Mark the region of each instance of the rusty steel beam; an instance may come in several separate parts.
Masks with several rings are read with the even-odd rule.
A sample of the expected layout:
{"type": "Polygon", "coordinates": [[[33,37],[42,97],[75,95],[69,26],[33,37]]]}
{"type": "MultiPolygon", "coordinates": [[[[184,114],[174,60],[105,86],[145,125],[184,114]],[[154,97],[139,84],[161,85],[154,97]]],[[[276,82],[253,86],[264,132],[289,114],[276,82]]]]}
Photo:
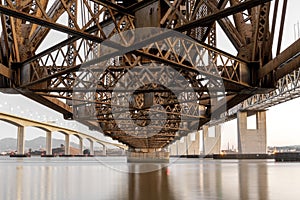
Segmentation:
{"type": "Polygon", "coordinates": [[[290,59],[292,60],[287,61],[287,63],[282,65],[282,67],[280,67],[276,70],[275,75],[276,80],[278,80],[294,71],[296,69],[300,68],[300,52],[297,53],[299,54],[297,54],[292,58],[290,59]]]}
{"type": "MultiPolygon", "coordinates": [[[[272,49],[273,45],[274,36],[275,32],[277,17],[278,9],[279,0],[275,0],[275,3],[273,13],[273,19],[271,31],[270,40],[270,49],[272,49]]],[[[271,50],[270,57],[271,58],[272,56],[272,52],[271,50]]]]}
{"type": "Polygon", "coordinates": [[[276,54],[277,56],[280,52],[282,39],[284,26],[285,22],[286,11],[287,7],[287,0],[284,0],[282,11],[281,20],[279,34],[278,44],[276,54]]]}
{"type": "Polygon", "coordinates": [[[10,79],[12,74],[12,70],[7,67],[1,63],[0,64],[0,75],[6,76],[5,77],[10,79]]]}
{"type": "Polygon", "coordinates": [[[143,0],[126,8],[128,10],[132,11],[134,13],[139,10],[158,1],[159,0],[143,0]]]}
{"type": "Polygon", "coordinates": [[[102,5],[106,7],[109,7],[115,10],[120,13],[124,14],[125,15],[129,15],[134,16],[134,12],[132,12],[132,10],[124,8],[123,6],[117,4],[112,2],[113,1],[103,0],[90,0],[98,4],[102,5]]]}
{"type": "Polygon", "coordinates": [[[237,5],[226,8],[218,12],[193,21],[181,26],[177,28],[174,29],[181,32],[182,32],[201,26],[208,26],[215,21],[219,20],[225,17],[235,14],[244,10],[249,9],[256,6],[260,5],[264,3],[270,2],[272,0],[250,0],[246,1],[237,5]]]}
{"type": "MultiPolygon", "coordinates": [[[[277,56],[276,57],[261,68],[258,71],[258,79],[261,79],[272,72],[273,70],[277,70],[276,69],[299,53],[300,41],[300,39],[299,39],[296,41],[286,49],[277,56]]],[[[294,70],[300,67],[298,66],[293,66],[294,70]]]]}
{"type": "MultiPolygon", "coordinates": [[[[215,9],[211,9],[215,12],[217,10],[221,10],[224,9],[228,0],[222,0],[218,2],[215,0],[213,1],[209,1],[207,2],[209,6],[213,7],[214,8],[216,9],[214,10],[215,9]]],[[[208,37],[211,30],[216,22],[214,22],[212,23],[208,26],[206,31],[202,38],[201,39],[202,42],[205,42],[206,38],[208,37]]]]}
{"type": "Polygon", "coordinates": [[[104,42],[102,41],[104,40],[97,36],[93,35],[90,34],[84,31],[81,31],[70,28],[67,26],[60,24],[41,18],[34,16],[24,12],[20,12],[18,9],[7,7],[9,6],[0,5],[0,12],[6,15],[21,19],[26,21],[50,28],[70,35],[76,36],[99,43],[104,42]]]}
{"type": "MultiPolygon", "coordinates": [[[[111,54],[113,55],[104,55],[97,59],[85,63],[89,65],[99,61],[100,60],[104,60],[111,57],[114,57],[114,55],[118,55],[123,52],[128,52],[132,51],[135,54],[139,55],[164,63],[177,67],[180,69],[185,69],[189,71],[201,72],[201,73],[206,75],[210,77],[214,77],[216,79],[220,79],[221,77],[212,74],[195,68],[195,66],[189,66],[182,63],[178,63],[167,59],[166,58],[157,56],[150,53],[139,50],[133,50],[135,49],[139,49],[150,43],[155,42],[156,39],[164,39],[170,36],[173,32],[168,32],[149,38],[146,40],[139,43],[134,46],[119,48],[119,50],[111,54]]],[[[78,70],[80,67],[80,65],[76,66],[67,67],[69,68],[48,76],[44,76],[43,78],[36,80],[21,86],[22,87],[27,87],[35,84],[40,83],[63,74],[78,70]]],[[[216,53],[226,56],[226,57],[235,59],[238,62],[244,63],[244,61],[217,49],[203,44],[198,44],[196,41],[196,44],[212,50],[212,51],[216,51],[216,53]]],[[[223,77],[223,80],[239,87],[249,87],[249,85],[245,83],[235,81],[228,78],[223,77]]],[[[116,46],[119,44],[115,44],[116,46]]]]}
{"type": "MultiPolygon", "coordinates": [[[[29,58],[21,63],[21,65],[29,64],[31,62],[56,50],[60,48],[76,41],[77,40],[81,39],[81,37],[79,36],[73,36],[69,38],[51,47],[50,47],[43,51],[29,58]]],[[[99,24],[101,27],[105,27],[113,23],[113,21],[110,17],[109,19],[99,23],[99,24]]],[[[90,33],[90,34],[95,32],[99,29],[98,28],[97,26],[93,26],[85,31],[86,33],[90,33]]],[[[121,16],[122,15],[118,14],[114,16],[116,18],[114,19],[119,19],[121,16]]]]}
{"type": "Polygon", "coordinates": [[[28,90],[24,90],[16,89],[16,91],[25,96],[50,108],[58,112],[63,114],[65,119],[70,119],[73,117],[73,113],[72,108],[61,101],[55,98],[51,97],[44,97],[28,90]]]}

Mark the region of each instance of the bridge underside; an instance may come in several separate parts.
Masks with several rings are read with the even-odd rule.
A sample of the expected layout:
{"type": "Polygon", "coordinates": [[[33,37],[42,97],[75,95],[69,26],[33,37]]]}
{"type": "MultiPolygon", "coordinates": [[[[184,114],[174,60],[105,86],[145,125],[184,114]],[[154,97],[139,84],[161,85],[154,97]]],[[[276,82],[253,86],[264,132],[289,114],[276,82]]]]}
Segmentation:
{"type": "Polygon", "coordinates": [[[191,132],[195,132],[210,121],[217,121],[228,115],[228,111],[254,95],[270,94],[278,85],[278,81],[299,68],[299,40],[285,50],[281,52],[281,45],[287,2],[264,0],[182,0],[118,1],[96,0],[57,0],[53,1],[43,0],[20,1],[16,0],[4,0],[0,5],[2,26],[0,64],[0,87],[5,91],[12,89],[63,114],[66,119],[75,119],[100,132],[127,145],[134,151],[158,151],[191,132]],[[221,28],[228,40],[238,52],[235,56],[219,49],[216,40],[216,26],[221,28]],[[281,9],[281,19],[277,19],[277,12],[281,9]],[[277,49],[276,55],[272,55],[272,49],[277,49]],[[275,32],[280,37],[274,38],[275,32]]]}

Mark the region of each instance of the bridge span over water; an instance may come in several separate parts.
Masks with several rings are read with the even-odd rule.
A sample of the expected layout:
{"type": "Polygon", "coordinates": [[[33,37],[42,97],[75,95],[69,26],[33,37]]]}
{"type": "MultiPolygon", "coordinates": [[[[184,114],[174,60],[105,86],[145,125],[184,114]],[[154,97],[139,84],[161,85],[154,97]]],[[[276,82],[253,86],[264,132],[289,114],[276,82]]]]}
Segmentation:
{"type": "Polygon", "coordinates": [[[22,94],[63,114],[66,119],[74,119],[128,146],[130,151],[143,157],[148,153],[158,152],[191,133],[199,131],[211,123],[220,123],[238,115],[240,135],[239,139],[240,151],[249,152],[254,148],[265,152],[265,116],[264,109],[277,103],[299,96],[298,85],[300,61],[300,38],[283,50],[282,41],[288,7],[296,2],[284,0],[213,0],[209,1],[199,0],[128,0],[124,1],[106,0],[30,0],[26,1],[6,0],[0,3],[1,22],[0,87],[7,92],[22,94]],[[256,132],[245,130],[245,116],[257,113],[258,124],[256,132]],[[217,29],[223,33],[221,42],[226,41],[232,45],[236,53],[224,51],[217,42],[217,29]]]}
{"type": "Polygon", "coordinates": [[[65,134],[65,154],[68,155],[70,154],[70,136],[72,135],[76,136],[79,140],[79,148],[82,155],[83,151],[83,140],[86,139],[90,142],[90,151],[93,156],[94,152],[94,143],[98,143],[103,146],[105,150],[107,145],[112,145],[124,149],[128,149],[125,145],[107,142],[99,139],[88,134],[67,128],[44,122],[35,121],[30,119],[9,114],[0,112],[0,120],[7,122],[14,125],[18,128],[17,131],[17,154],[24,154],[25,140],[25,127],[35,127],[40,129],[46,132],[46,154],[51,156],[52,152],[52,134],[55,132],[59,132],[65,134]]]}

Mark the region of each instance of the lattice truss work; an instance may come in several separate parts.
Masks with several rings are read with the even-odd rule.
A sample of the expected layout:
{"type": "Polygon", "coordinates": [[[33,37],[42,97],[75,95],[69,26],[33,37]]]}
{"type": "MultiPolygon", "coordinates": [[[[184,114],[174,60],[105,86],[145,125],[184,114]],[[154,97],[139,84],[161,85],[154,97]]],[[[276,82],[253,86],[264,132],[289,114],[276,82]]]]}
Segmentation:
{"type": "MultiPolygon", "coordinates": [[[[277,10],[282,7],[283,17],[288,1],[284,0],[282,5],[276,0],[271,7],[270,0],[152,0],[147,1],[127,0],[1,0],[0,9],[2,26],[0,63],[0,88],[10,88],[63,114],[66,119],[75,119],[133,148],[160,149],[189,132],[197,130],[204,124],[212,120],[216,120],[230,109],[257,93],[252,99],[267,98],[278,95],[278,90],[287,90],[285,86],[298,85],[299,71],[295,71],[293,75],[288,75],[299,66],[294,65],[286,67],[282,64],[294,56],[299,47],[280,53],[281,32],[278,40],[274,38],[275,27],[277,20],[277,10]],[[219,50],[216,41],[216,29],[218,25],[238,52],[235,56],[219,50]],[[280,61],[273,60],[272,48],[277,41],[278,54],[282,54],[280,61]],[[154,32],[144,27],[157,27],[154,32]],[[136,33],[137,28],[143,28],[141,33],[136,33]],[[134,48],[129,44],[134,39],[134,48]],[[269,93],[271,87],[275,92],[269,93]],[[281,76],[277,76],[278,69],[281,76]],[[157,28],[165,28],[169,31],[157,28]],[[287,75],[284,79],[282,74],[287,75]],[[273,13],[273,17],[268,16],[273,13]]],[[[284,21],[282,16],[279,30],[283,29],[284,21]]]]}
{"type": "Polygon", "coordinates": [[[300,95],[300,73],[299,68],[291,73],[282,78],[278,80],[276,87],[276,89],[268,93],[264,94],[258,94],[251,97],[243,102],[241,106],[241,109],[246,110],[261,110],[266,109],[273,106],[299,97],[300,95]]]}

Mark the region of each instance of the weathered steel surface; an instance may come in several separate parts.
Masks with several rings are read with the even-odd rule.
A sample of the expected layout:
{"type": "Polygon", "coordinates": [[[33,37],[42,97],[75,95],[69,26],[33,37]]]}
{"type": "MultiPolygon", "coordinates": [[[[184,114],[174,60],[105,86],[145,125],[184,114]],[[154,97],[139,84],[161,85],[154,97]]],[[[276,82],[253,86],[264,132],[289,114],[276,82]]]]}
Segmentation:
{"type": "MultiPolygon", "coordinates": [[[[239,108],[245,108],[251,104],[257,109],[258,99],[265,101],[275,96],[280,102],[279,93],[290,92],[292,97],[299,96],[299,41],[280,53],[282,32],[284,25],[287,0],[280,7],[278,1],[262,0],[157,0],[128,0],[124,1],[108,0],[25,0],[4,0],[0,5],[2,31],[0,45],[0,88],[12,88],[28,97],[64,114],[64,118],[71,119],[81,114],[81,122],[133,148],[144,148],[160,149],[194,129],[198,129],[213,118],[217,120],[220,116],[226,116],[225,106],[229,110],[243,103],[239,108]],[[184,91],[184,87],[172,87],[174,91],[186,93],[181,103],[169,88],[153,84],[147,84],[141,87],[136,83],[132,84],[134,91],[115,88],[122,83],[122,78],[128,76],[133,77],[140,73],[144,75],[144,80],[148,83],[159,77],[167,78],[170,72],[162,66],[169,66],[185,78],[196,95],[191,98],[190,93],[184,91]],[[99,45],[116,34],[120,34],[122,38],[131,39],[121,33],[147,26],[172,29],[190,37],[188,39],[167,34],[151,35],[135,45],[139,48],[131,49],[125,45],[126,40],[118,42],[111,41],[105,43],[106,47],[116,50],[115,54],[102,55],[99,45]],[[107,60],[104,71],[89,71],[98,78],[97,87],[81,68],[88,62],[99,57],[107,60]],[[236,56],[218,49],[216,40],[216,24],[217,22],[237,51],[236,56]],[[131,114],[129,119],[125,112],[121,112],[124,106],[112,98],[114,94],[126,94],[132,92],[132,100],[129,104],[131,114]],[[274,39],[277,9],[283,9],[279,27],[279,38],[274,39]],[[55,31],[60,32],[61,39],[57,40],[48,36],[55,31]],[[151,124],[147,131],[133,128],[130,119],[139,127],[145,127],[151,124]],[[221,98],[222,88],[225,102],[217,104],[214,98],[221,98]],[[122,109],[117,115],[113,115],[113,106],[122,109]],[[277,55],[273,56],[271,47],[278,48],[277,55]],[[154,113],[155,118],[149,118],[149,111],[154,113]],[[81,95],[74,96],[74,88],[81,95]],[[182,49],[179,53],[175,50],[178,46],[182,49]],[[154,136],[149,133],[158,131],[154,136]],[[145,69],[144,65],[148,65],[149,69],[145,69]],[[216,87],[208,89],[212,84],[216,87]],[[140,133],[140,138],[134,135],[140,133]],[[94,105],[93,110],[88,106],[94,105]],[[149,73],[150,68],[154,73],[149,73]],[[127,52],[117,56],[121,52],[127,52]],[[46,44],[47,48],[41,47],[46,44]],[[165,124],[161,124],[165,120],[165,124]]],[[[179,86],[184,85],[184,81],[173,80],[179,86]]]]}

